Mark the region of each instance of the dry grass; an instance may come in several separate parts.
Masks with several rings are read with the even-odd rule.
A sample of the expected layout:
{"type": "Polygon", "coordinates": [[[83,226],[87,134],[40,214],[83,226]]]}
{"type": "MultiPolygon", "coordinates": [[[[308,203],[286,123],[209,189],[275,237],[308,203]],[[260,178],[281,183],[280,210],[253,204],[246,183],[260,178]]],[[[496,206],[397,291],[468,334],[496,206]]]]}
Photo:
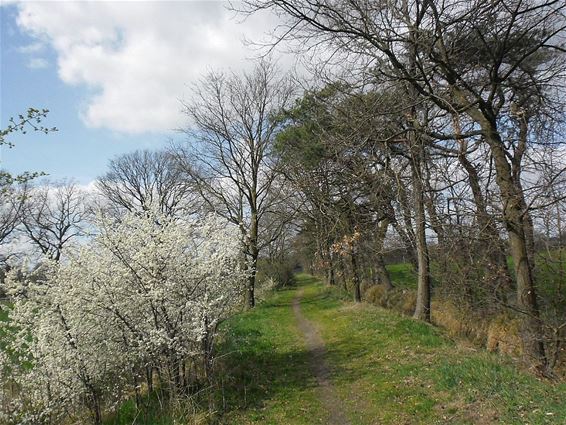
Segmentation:
{"type": "Polygon", "coordinates": [[[487,339],[487,334],[488,324],[484,318],[480,317],[465,306],[456,306],[452,301],[435,299],[433,300],[431,308],[432,312],[432,323],[445,329],[450,336],[456,338],[464,338],[478,346],[485,346],[487,339]]]}
{"type": "MultiPolygon", "coordinates": [[[[453,301],[442,299],[433,299],[431,308],[433,324],[446,330],[451,337],[464,339],[479,347],[483,347],[492,352],[497,352],[518,358],[521,354],[521,343],[519,331],[519,320],[506,313],[500,314],[491,319],[480,316],[465,306],[457,306],[453,301]]],[[[400,312],[406,315],[410,315],[414,312],[416,301],[416,291],[396,288],[388,291],[381,285],[373,285],[364,290],[364,300],[371,304],[400,312]]]]}
{"type": "Polygon", "coordinates": [[[487,334],[487,340],[486,347],[489,351],[502,353],[517,357],[522,354],[522,347],[520,335],[520,321],[506,313],[503,313],[493,319],[489,324],[487,334]]]}
{"type": "Polygon", "coordinates": [[[381,285],[372,285],[364,289],[363,296],[364,300],[369,303],[376,305],[382,306],[382,300],[386,292],[385,288],[381,285]]]}
{"type": "Polygon", "coordinates": [[[406,315],[412,315],[415,309],[416,303],[416,291],[408,289],[403,289],[395,288],[388,291],[381,285],[372,285],[364,293],[363,299],[369,303],[400,312],[406,315]]]}

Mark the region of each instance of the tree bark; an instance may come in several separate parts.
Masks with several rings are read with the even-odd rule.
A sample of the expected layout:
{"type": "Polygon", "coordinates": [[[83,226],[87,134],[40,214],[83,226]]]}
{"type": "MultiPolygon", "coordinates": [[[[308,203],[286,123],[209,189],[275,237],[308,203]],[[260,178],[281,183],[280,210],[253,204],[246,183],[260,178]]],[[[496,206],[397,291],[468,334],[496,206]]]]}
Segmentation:
{"type": "Polygon", "coordinates": [[[529,244],[527,233],[529,224],[525,220],[525,213],[524,208],[526,204],[523,191],[520,186],[514,181],[511,167],[507,160],[502,141],[495,123],[483,118],[481,123],[494,160],[496,171],[496,181],[500,191],[503,204],[503,216],[509,239],[510,250],[514,263],[514,269],[516,277],[517,291],[517,306],[524,314],[522,322],[522,337],[524,353],[538,368],[546,369],[547,361],[543,339],[543,334],[532,266],[534,259],[530,254],[529,244]]]}
{"type": "MultiPolygon", "coordinates": [[[[473,164],[468,159],[465,153],[467,146],[465,142],[461,141],[460,153],[458,156],[458,160],[466,172],[476,208],[476,218],[479,228],[480,240],[482,247],[487,247],[487,251],[488,263],[487,268],[490,275],[494,276],[494,290],[497,296],[502,297],[505,301],[505,295],[500,293],[500,288],[504,291],[508,291],[513,288],[513,281],[509,271],[504,245],[494,221],[493,217],[487,212],[487,203],[480,185],[480,179],[477,171],[473,164]]],[[[456,136],[462,134],[459,116],[453,114],[453,123],[456,136]]]]}
{"type": "MultiPolygon", "coordinates": [[[[514,269],[516,277],[517,307],[523,312],[522,329],[522,339],[524,355],[539,369],[546,370],[548,365],[543,338],[543,333],[532,266],[534,261],[528,239],[529,225],[525,220],[525,214],[527,214],[525,197],[518,178],[518,173],[514,172],[507,159],[506,152],[493,113],[483,104],[484,109],[470,107],[465,112],[480,125],[494,161],[496,176],[496,181],[503,205],[503,218],[508,235],[511,255],[514,263],[514,269]]],[[[467,104],[467,98],[463,92],[455,90],[455,95],[467,104]]],[[[520,167],[515,163],[515,172],[520,167]]]]}
{"type": "MultiPolygon", "coordinates": [[[[410,109],[410,124],[416,129],[409,129],[408,136],[412,182],[415,219],[415,233],[418,271],[416,304],[413,317],[427,322],[431,322],[431,291],[430,260],[426,237],[425,190],[423,179],[423,170],[425,165],[426,157],[423,135],[418,132],[418,127],[427,125],[426,120],[426,114],[422,114],[417,107],[418,93],[413,85],[409,84],[407,90],[409,97],[413,104],[410,109]]],[[[416,74],[417,50],[419,34],[415,27],[410,26],[409,31],[410,41],[409,46],[409,71],[412,75],[416,74]]],[[[410,15],[409,11],[405,10],[406,15],[410,15]]]]}
{"type": "Polygon", "coordinates": [[[383,248],[388,227],[389,227],[389,219],[386,218],[380,221],[377,227],[376,244],[377,255],[375,260],[374,267],[372,267],[372,271],[375,266],[375,272],[377,273],[378,281],[381,284],[387,289],[385,290],[390,290],[394,287],[388,272],[386,268],[385,263],[383,256],[383,248]]]}
{"type": "Polygon", "coordinates": [[[257,261],[258,257],[256,252],[255,256],[252,254],[250,263],[249,274],[247,281],[246,296],[246,303],[247,307],[251,309],[255,307],[255,287],[257,272],[257,261]]]}
{"type": "Polygon", "coordinates": [[[354,302],[361,302],[362,297],[361,296],[361,282],[359,274],[358,267],[357,254],[356,249],[352,249],[350,257],[351,259],[352,272],[353,276],[354,290],[354,302]]]}
{"type": "Polygon", "coordinates": [[[250,273],[248,278],[248,282],[246,294],[246,304],[251,310],[255,305],[255,288],[257,272],[257,264],[259,255],[258,244],[258,216],[257,211],[253,204],[256,198],[252,196],[252,206],[250,228],[248,238],[249,238],[249,242],[248,246],[250,262],[250,273]]]}
{"type": "MultiPolygon", "coordinates": [[[[421,168],[420,160],[423,156],[418,153],[413,155],[412,164],[413,186],[414,195],[415,221],[415,227],[417,254],[418,275],[417,284],[417,296],[415,310],[413,317],[430,323],[431,317],[431,293],[430,262],[428,248],[426,240],[426,224],[423,187],[421,179],[420,166],[421,168]]],[[[424,148],[421,146],[416,148],[420,150],[424,148]]]]}

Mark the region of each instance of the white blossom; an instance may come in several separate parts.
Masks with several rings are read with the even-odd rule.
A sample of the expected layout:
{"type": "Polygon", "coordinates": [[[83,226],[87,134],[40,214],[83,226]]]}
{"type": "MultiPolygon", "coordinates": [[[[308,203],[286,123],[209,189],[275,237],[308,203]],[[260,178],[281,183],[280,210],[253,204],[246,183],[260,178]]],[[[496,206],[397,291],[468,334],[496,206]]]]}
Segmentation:
{"type": "Polygon", "coordinates": [[[0,358],[0,367],[17,385],[19,394],[3,394],[2,409],[14,423],[56,423],[71,412],[78,417],[90,408],[93,415],[102,408],[114,405],[131,392],[135,381],[133,376],[150,367],[173,373],[169,368],[192,358],[202,357],[204,362],[210,362],[212,343],[217,326],[234,308],[240,299],[239,292],[245,278],[237,229],[213,216],[198,220],[182,221],[155,214],[144,216],[131,214],[121,217],[119,221],[102,218],[98,220],[98,235],[89,243],[67,252],[68,259],[64,263],[46,262],[35,272],[22,276],[13,271],[7,279],[7,286],[13,302],[4,331],[9,334],[6,351],[0,358]]]}

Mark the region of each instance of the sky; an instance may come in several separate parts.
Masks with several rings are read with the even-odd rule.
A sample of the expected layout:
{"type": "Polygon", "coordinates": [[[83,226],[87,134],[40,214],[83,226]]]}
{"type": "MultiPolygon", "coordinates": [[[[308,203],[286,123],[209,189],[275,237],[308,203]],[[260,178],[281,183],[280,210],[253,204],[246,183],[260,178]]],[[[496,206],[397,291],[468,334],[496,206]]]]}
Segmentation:
{"type": "MultiPolygon", "coordinates": [[[[70,178],[86,186],[104,172],[109,160],[117,155],[139,149],[157,149],[184,137],[176,130],[189,125],[182,111],[181,100],[190,100],[191,86],[207,72],[213,69],[240,71],[251,68],[258,50],[244,41],[261,42],[278,23],[272,15],[256,15],[244,21],[226,8],[226,3],[218,1],[51,1],[24,2],[0,0],[0,85],[1,95],[0,110],[1,128],[5,128],[10,117],[23,113],[30,107],[50,109],[45,125],[59,130],[48,135],[30,132],[10,138],[15,148],[0,147],[0,167],[14,173],[26,171],[43,171],[53,180],[70,178]]],[[[295,60],[289,55],[277,58],[283,68],[289,68],[295,60]]]]}

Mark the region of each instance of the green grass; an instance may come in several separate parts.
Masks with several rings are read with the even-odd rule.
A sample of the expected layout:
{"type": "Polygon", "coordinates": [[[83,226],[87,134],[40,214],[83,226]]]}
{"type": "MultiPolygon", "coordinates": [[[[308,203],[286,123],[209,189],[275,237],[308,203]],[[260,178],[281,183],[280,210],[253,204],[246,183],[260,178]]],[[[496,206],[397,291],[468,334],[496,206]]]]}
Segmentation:
{"type": "Polygon", "coordinates": [[[143,425],[177,425],[181,417],[186,416],[179,411],[175,411],[175,409],[162,409],[158,399],[153,395],[142,398],[144,405],[142,409],[138,410],[134,399],[128,400],[121,405],[116,413],[105,418],[103,422],[106,425],[128,425],[132,424],[143,425]]]}
{"type": "MultiPolygon", "coordinates": [[[[342,401],[344,412],[352,425],[396,424],[566,424],[566,385],[541,381],[517,368],[509,359],[482,351],[459,346],[449,339],[437,328],[377,307],[345,301],[342,294],[303,274],[297,277],[304,294],[301,303],[303,314],[317,326],[326,344],[326,360],[332,372],[330,379],[342,401]]],[[[297,289],[287,289],[278,292],[253,310],[238,315],[223,323],[216,359],[217,383],[212,395],[214,413],[210,416],[202,403],[201,423],[244,424],[328,424],[328,413],[320,401],[316,383],[309,366],[310,357],[292,311],[292,301],[297,295],[297,289]]],[[[137,418],[133,401],[123,404],[118,415],[106,424],[150,424],[161,425],[198,423],[181,419],[173,413],[161,412],[157,408],[143,419],[137,418]]]]}
{"type": "Polygon", "coordinates": [[[393,264],[386,265],[386,268],[394,285],[399,288],[406,289],[416,289],[417,285],[417,279],[415,271],[413,270],[413,266],[409,263],[399,263],[393,264]]]}
{"type": "MultiPolygon", "coordinates": [[[[305,315],[318,326],[327,345],[327,361],[333,370],[332,381],[344,404],[345,412],[352,424],[461,424],[490,423],[515,424],[566,424],[566,386],[542,382],[518,369],[506,358],[457,346],[436,328],[373,306],[344,302],[340,295],[305,275],[299,275],[299,283],[304,289],[302,308],[305,315]]],[[[227,368],[224,372],[230,381],[224,388],[227,412],[221,420],[225,423],[299,424],[325,423],[324,411],[317,398],[315,385],[308,368],[308,356],[295,326],[290,303],[295,295],[294,289],[279,293],[254,311],[235,317],[226,324],[227,337],[220,351],[226,355],[227,368]]]]}
{"type": "Polygon", "coordinates": [[[271,298],[253,310],[235,317],[228,321],[223,328],[224,338],[219,347],[219,355],[221,359],[221,369],[220,388],[216,403],[226,412],[221,419],[221,423],[238,424],[312,424],[312,418],[325,418],[325,412],[316,395],[316,383],[309,369],[309,354],[305,349],[305,345],[301,335],[297,328],[291,305],[297,291],[288,289],[278,292],[271,298]]]}

